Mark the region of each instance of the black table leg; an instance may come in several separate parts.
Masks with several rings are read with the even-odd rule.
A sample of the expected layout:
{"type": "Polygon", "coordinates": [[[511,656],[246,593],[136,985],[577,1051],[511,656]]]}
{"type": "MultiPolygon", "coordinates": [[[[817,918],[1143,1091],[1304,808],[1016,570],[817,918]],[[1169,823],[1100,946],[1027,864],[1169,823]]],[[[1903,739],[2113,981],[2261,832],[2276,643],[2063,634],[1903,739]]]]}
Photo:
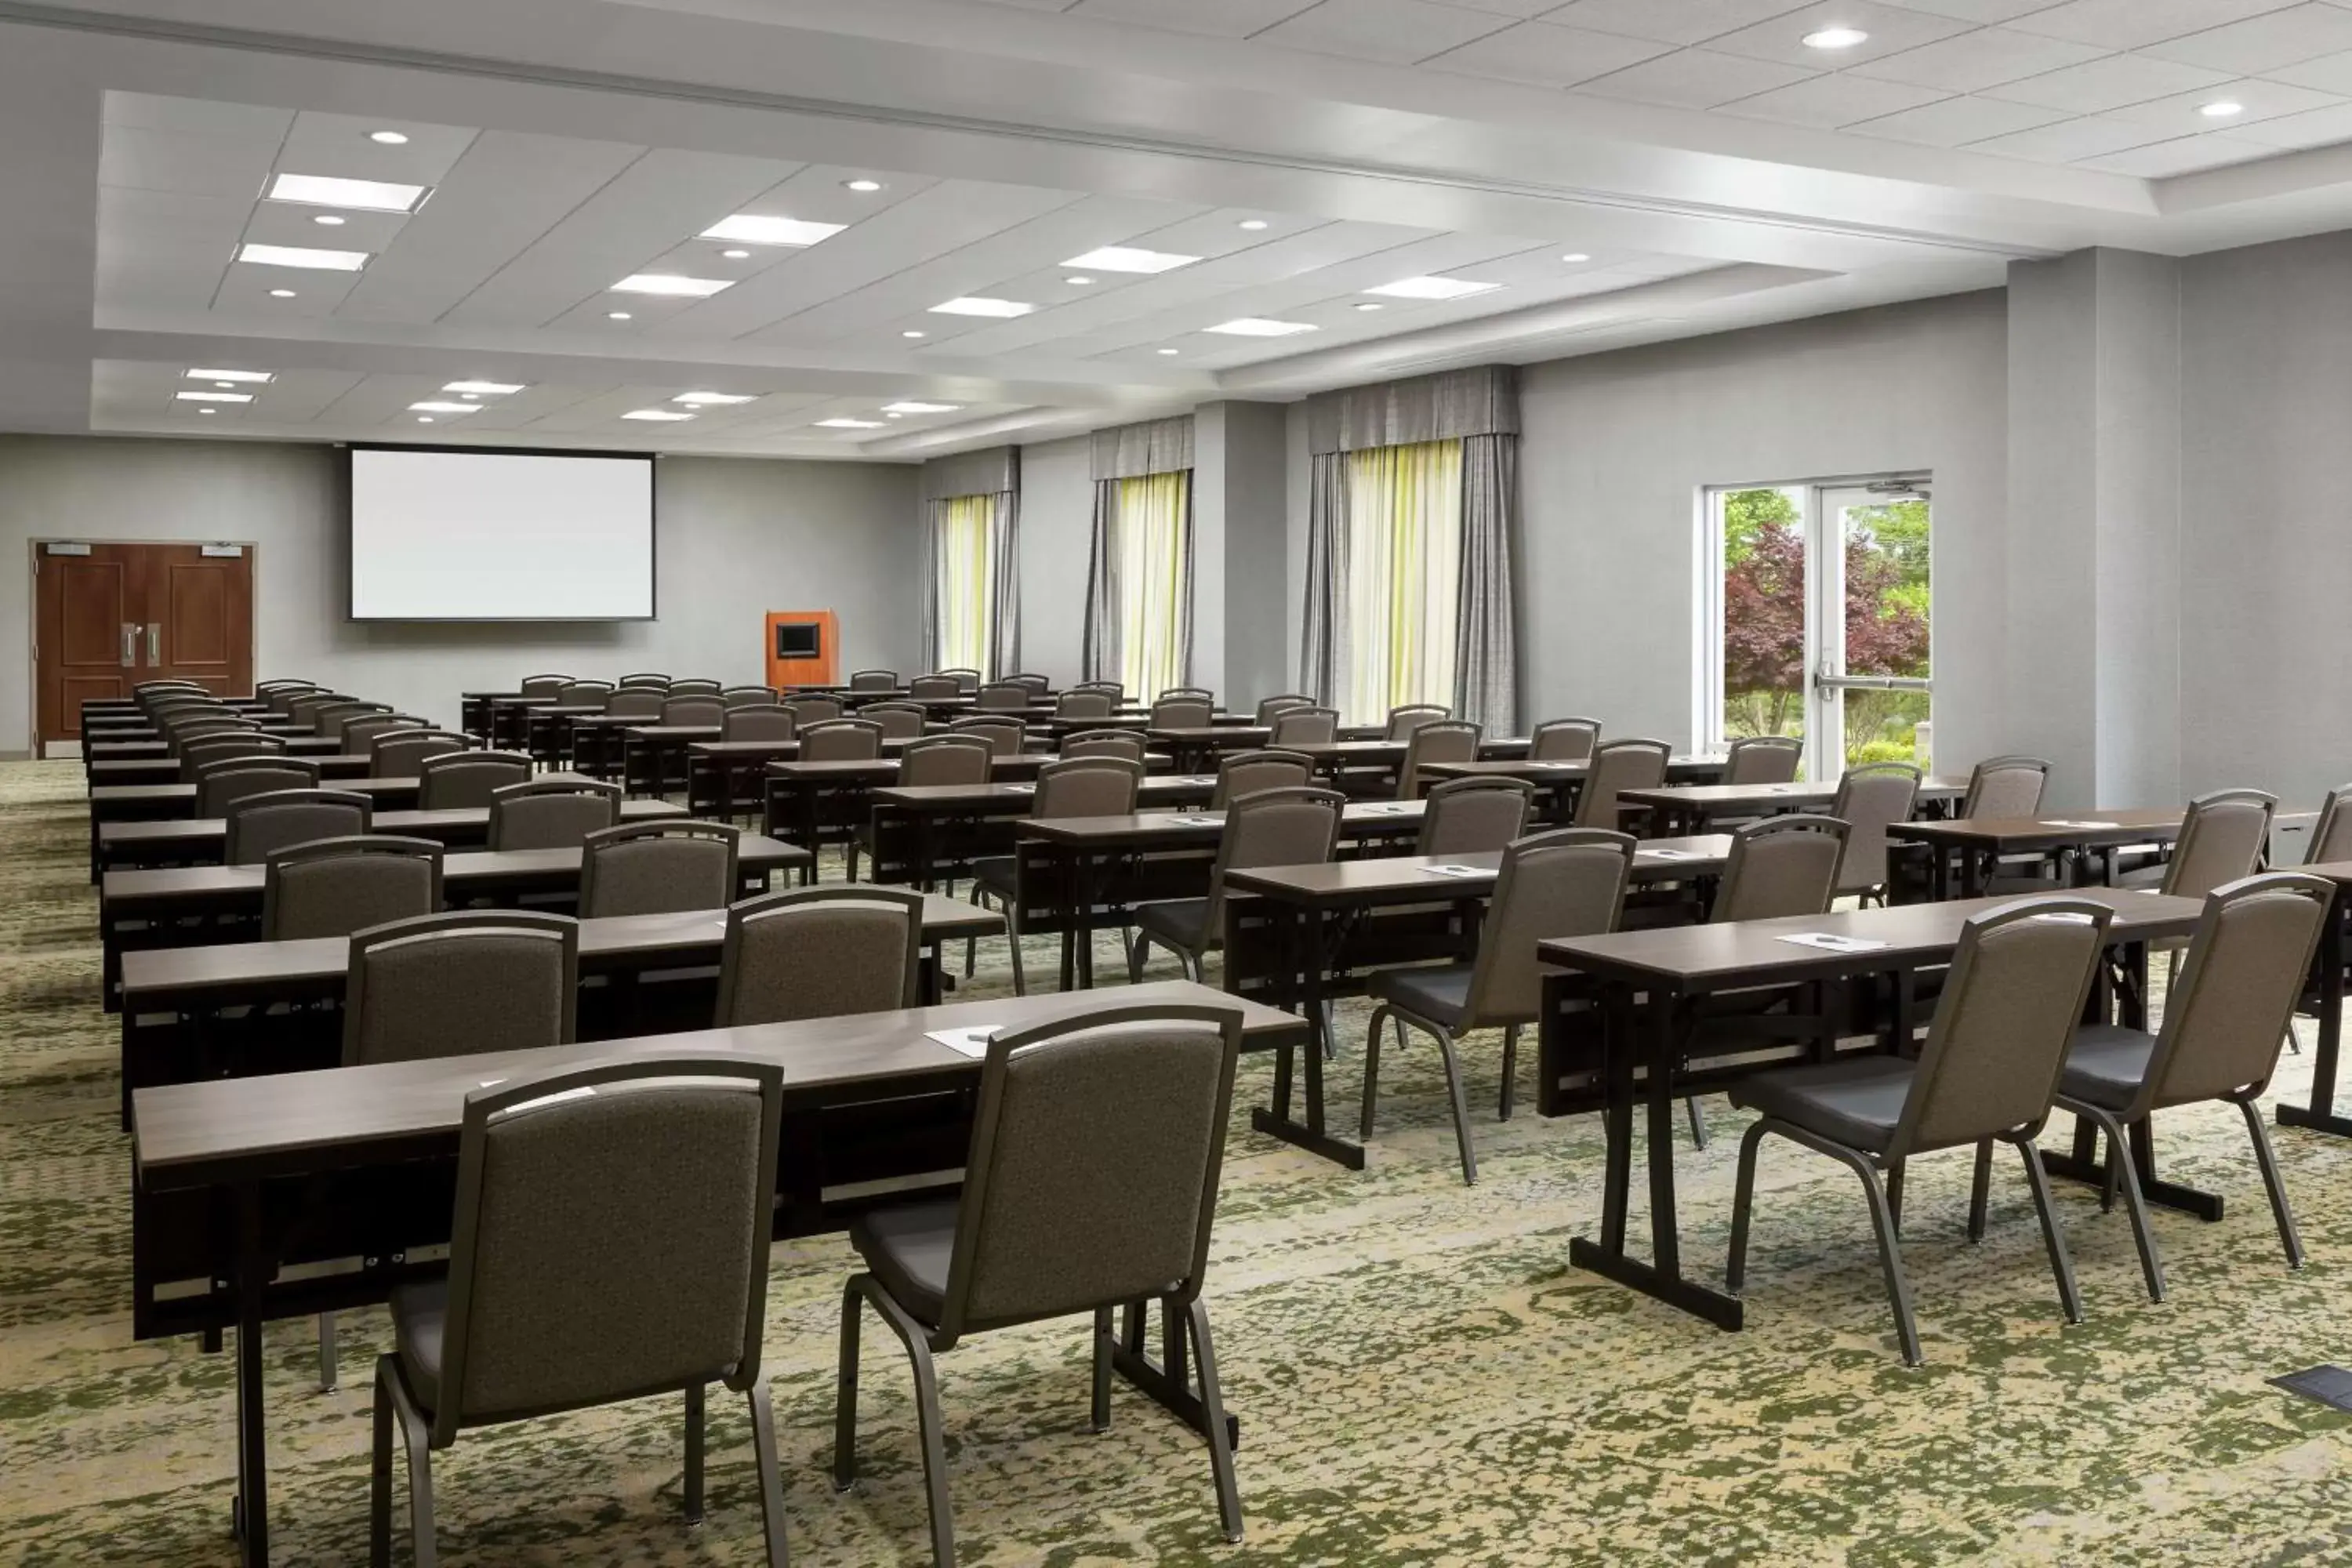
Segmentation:
{"type": "Polygon", "coordinates": [[[1090,990],[1095,986],[1091,889],[1088,874],[1088,858],[1082,849],[1074,849],[1069,857],[1068,878],[1063,884],[1063,896],[1068,904],[1066,925],[1074,933],[1078,987],[1090,990]]]}
{"type": "Polygon", "coordinates": [[[1253,1129],[1354,1170],[1364,1169],[1366,1152],[1362,1145],[1333,1136],[1326,1131],[1322,1078],[1323,1058],[1320,910],[1295,906],[1276,918],[1284,935],[1281,975],[1277,984],[1279,1004],[1300,1013],[1307,1023],[1307,1038],[1303,1045],[1307,1120],[1303,1126],[1289,1116],[1291,1045],[1282,1045],[1277,1062],[1273,1107],[1253,1109],[1253,1129]]]}
{"type": "MultiPolygon", "coordinates": [[[[1143,1350],[1147,1303],[1137,1303],[1126,1308],[1122,1332],[1114,1338],[1111,1349],[1112,1368],[1140,1393],[1162,1406],[1191,1428],[1205,1436],[1208,1430],[1204,1404],[1191,1389],[1181,1321],[1162,1300],[1164,1362],[1155,1363],[1143,1350]]],[[[1228,1411],[1226,1417],[1228,1442],[1239,1445],[1238,1419],[1228,1411]]]]}
{"type": "Polygon", "coordinates": [[[266,1426],[263,1393],[263,1297],[270,1269],[261,1244],[261,1195],[258,1183],[252,1183],[239,1192],[240,1243],[236,1364],[238,1482],[235,1508],[235,1520],[246,1568],[265,1568],[268,1561],[268,1531],[266,1426]]]}
{"type": "Polygon", "coordinates": [[[2324,926],[2317,962],[2320,967],[2317,1042],[2315,1046],[2311,1092],[2307,1106],[2278,1105],[2275,1112],[2277,1123],[2352,1138],[2352,1119],[2336,1114],[2334,1105],[2341,1041],[2341,1019],[2346,1002],[2347,931],[2347,914],[2352,912],[2352,889],[2341,886],[2324,926]]]}

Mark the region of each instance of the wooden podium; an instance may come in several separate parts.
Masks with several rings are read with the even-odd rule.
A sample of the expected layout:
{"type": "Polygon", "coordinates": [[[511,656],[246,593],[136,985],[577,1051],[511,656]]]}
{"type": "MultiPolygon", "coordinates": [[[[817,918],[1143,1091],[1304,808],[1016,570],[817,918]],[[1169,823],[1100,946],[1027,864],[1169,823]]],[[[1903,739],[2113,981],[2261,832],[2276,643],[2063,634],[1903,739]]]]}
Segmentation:
{"type": "Polygon", "coordinates": [[[793,685],[837,685],[840,681],[836,616],[831,610],[798,612],[770,612],[765,618],[765,662],[767,684],[781,689],[793,685]]]}

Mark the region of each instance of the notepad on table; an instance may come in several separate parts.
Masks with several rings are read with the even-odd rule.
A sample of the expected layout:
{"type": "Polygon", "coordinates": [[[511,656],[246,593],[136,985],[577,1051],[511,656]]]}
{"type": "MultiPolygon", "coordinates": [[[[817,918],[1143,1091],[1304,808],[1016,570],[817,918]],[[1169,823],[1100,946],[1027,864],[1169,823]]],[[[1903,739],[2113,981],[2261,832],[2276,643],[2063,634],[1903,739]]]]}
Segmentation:
{"type": "Polygon", "coordinates": [[[2120,824],[2114,821],[2049,819],[2043,825],[2049,826],[2065,828],[2092,829],[2109,829],[2120,827],[2120,824]]]}
{"type": "Polygon", "coordinates": [[[1428,874],[1457,878],[1472,878],[1487,876],[1495,874],[1485,868],[1457,864],[1440,864],[1417,868],[1422,871],[1428,874]]]}
{"type": "Polygon", "coordinates": [[[1826,932],[1806,932],[1780,936],[1778,941],[1837,952],[1861,952],[1879,950],[1890,945],[1884,941],[1853,937],[1826,932]]]}
{"type": "Polygon", "coordinates": [[[1697,851],[1675,848],[1645,848],[1637,851],[1637,856],[1666,860],[1706,858],[1697,851]]]}
{"type": "Polygon", "coordinates": [[[963,1055],[976,1058],[985,1056],[990,1040],[1000,1029],[1000,1026],[988,1025],[940,1030],[927,1031],[926,1037],[963,1055]]]}

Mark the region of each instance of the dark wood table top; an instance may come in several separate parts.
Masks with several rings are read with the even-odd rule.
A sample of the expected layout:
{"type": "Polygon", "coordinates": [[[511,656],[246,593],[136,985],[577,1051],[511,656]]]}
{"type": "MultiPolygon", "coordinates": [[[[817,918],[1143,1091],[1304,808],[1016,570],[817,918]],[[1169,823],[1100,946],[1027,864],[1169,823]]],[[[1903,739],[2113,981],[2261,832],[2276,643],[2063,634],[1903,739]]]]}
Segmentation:
{"type": "MultiPolygon", "coordinates": [[[[1017,782],[992,782],[980,784],[888,785],[872,791],[875,804],[913,812],[1025,811],[1034,799],[1035,784],[1017,782]]],[[[1138,784],[1138,798],[1172,803],[1189,798],[1204,799],[1214,791],[1213,775],[1147,775],[1138,784]]]]}
{"type": "MultiPolygon", "coordinates": [[[[1503,855],[1501,850],[1454,856],[1395,856],[1227,871],[1227,887],[1287,903],[1323,908],[1432,902],[1492,896],[1503,855]],[[1433,870],[1440,866],[1473,868],[1477,875],[1461,875],[1433,870]]],[[[1630,876],[1635,884],[1666,882],[1719,875],[1726,866],[1732,840],[1727,834],[1641,840],[1630,876]]]]}
{"type": "Polygon", "coordinates": [[[1891,826],[1887,830],[1890,838],[2002,853],[2043,851],[2067,847],[2168,840],[2177,835],[2186,813],[2180,806],[2087,811],[2068,816],[2025,819],[1977,818],[1955,821],[1915,822],[1891,826]]]}
{"type": "MultiPolygon", "coordinates": [[[[1015,838],[1055,842],[1069,847],[1213,846],[1223,833],[1225,813],[1200,810],[1081,817],[1031,818],[1015,825],[1015,838]]],[[[1341,837],[1417,834],[1426,807],[1423,801],[1405,802],[1349,802],[1342,809],[1341,837]]]]}
{"type": "MultiPolygon", "coordinates": [[[[199,787],[194,784],[170,783],[132,785],[96,786],[89,791],[93,811],[110,804],[132,806],[178,804],[192,812],[199,787]]],[[[413,776],[364,776],[334,778],[321,787],[379,797],[417,795],[422,786],[422,779],[413,776]]],[[[562,773],[537,774],[532,782],[591,782],[583,775],[562,773]]],[[[365,763],[366,757],[353,757],[334,760],[365,763]]]]}
{"type": "Polygon", "coordinates": [[[800,1099],[869,1092],[876,1097],[976,1082],[981,1062],[928,1037],[928,1031],[979,1027],[1019,1028],[1112,1006],[1202,1005],[1241,1011],[1246,1047],[1261,1048],[1304,1039],[1304,1021],[1290,1014],[1188,982],[1167,981],[1119,987],[1116,994],[1043,993],[924,1008],[533,1049],[138,1089],[132,1098],[133,1166],[142,1185],[157,1192],[360,1164],[454,1148],[467,1096],[485,1085],[539,1071],[667,1055],[741,1055],[782,1067],[788,1093],[800,1099]]]}
{"type": "Polygon", "coordinates": [[[2352,860],[2304,865],[2291,868],[2276,868],[2309,874],[2336,882],[2340,889],[2352,889],[2352,860]]]}
{"type": "MultiPolygon", "coordinates": [[[[87,770],[94,800],[101,788],[142,784],[178,783],[179,760],[169,755],[166,748],[160,742],[145,756],[111,757],[89,763],[87,770]]],[[[371,776],[374,760],[368,754],[328,752],[295,752],[289,749],[289,755],[299,755],[317,765],[322,780],[341,780],[371,776]]]]}
{"type": "MultiPolygon", "coordinates": [[[[100,830],[101,854],[110,847],[137,846],[160,851],[184,852],[226,839],[225,821],[216,817],[102,824],[100,830]]],[[[487,806],[379,812],[372,814],[370,832],[393,835],[412,834],[431,837],[442,833],[487,830],[488,811],[487,806]]],[[[625,823],[686,816],[684,808],[670,802],[648,799],[623,801],[619,819],[625,823]]]]}
{"type": "Polygon", "coordinates": [[[625,733],[630,737],[655,742],[710,742],[719,740],[723,734],[723,727],[719,725],[690,725],[640,721],[625,729],[625,733]]]}
{"type": "MultiPolygon", "coordinates": [[[[1472,763],[1426,763],[1421,765],[1422,775],[1433,779],[1482,776],[1520,778],[1540,784],[1580,781],[1590,773],[1590,761],[1535,761],[1523,755],[1510,758],[1486,758],[1482,745],[1482,760],[1472,763]]],[[[1721,756],[1703,754],[1676,754],[1668,759],[1665,774],[1668,781],[1696,783],[1717,777],[1727,760],[1721,756]]]]}
{"type": "MultiPolygon", "coordinates": [[[[1731,814],[1746,810],[1785,810],[1806,806],[1827,810],[1834,802],[1840,786],[1837,781],[1759,784],[1694,784],[1620,791],[1620,800],[1629,804],[1654,805],[1677,810],[1731,814]]],[[[1964,797],[1971,782],[1967,775],[1937,775],[1921,779],[1916,798],[1921,801],[1947,801],[1964,797]]]]}

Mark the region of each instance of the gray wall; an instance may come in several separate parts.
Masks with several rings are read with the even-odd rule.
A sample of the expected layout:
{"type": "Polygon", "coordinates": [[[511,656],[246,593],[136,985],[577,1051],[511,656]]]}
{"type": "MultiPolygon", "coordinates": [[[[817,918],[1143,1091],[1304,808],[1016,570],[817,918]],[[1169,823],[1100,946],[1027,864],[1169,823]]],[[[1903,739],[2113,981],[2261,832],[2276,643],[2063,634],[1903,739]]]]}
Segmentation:
{"type": "MultiPolygon", "coordinates": [[[[650,623],[514,626],[356,624],[344,620],[346,553],[336,454],[325,447],[258,443],[0,437],[0,603],[8,623],[0,635],[30,658],[29,540],[232,540],[257,544],[256,667],[258,676],[299,675],[452,722],[461,689],[500,688],[541,668],[608,677],[639,667],[744,682],[763,679],[762,617],[769,609],[834,608],[841,617],[844,670],[874,664],[911,671],[920,658],[920,544],[915,468],[907,466],[692,458],[664,458],[657,471],[657,618],[650,623]]],[[[0,689],[0,749],[30,745],[30,667],[0,689]]]]}
{"type": "Polygon", "coordinates": [[[1093,495],[1090,438],[1081,437],[1022,447],[1019,566],[1022,597],[1022,670],[1049,676],[1057,689],[1081,681],[1085,605],[1091,542],[1093,495]]]}

